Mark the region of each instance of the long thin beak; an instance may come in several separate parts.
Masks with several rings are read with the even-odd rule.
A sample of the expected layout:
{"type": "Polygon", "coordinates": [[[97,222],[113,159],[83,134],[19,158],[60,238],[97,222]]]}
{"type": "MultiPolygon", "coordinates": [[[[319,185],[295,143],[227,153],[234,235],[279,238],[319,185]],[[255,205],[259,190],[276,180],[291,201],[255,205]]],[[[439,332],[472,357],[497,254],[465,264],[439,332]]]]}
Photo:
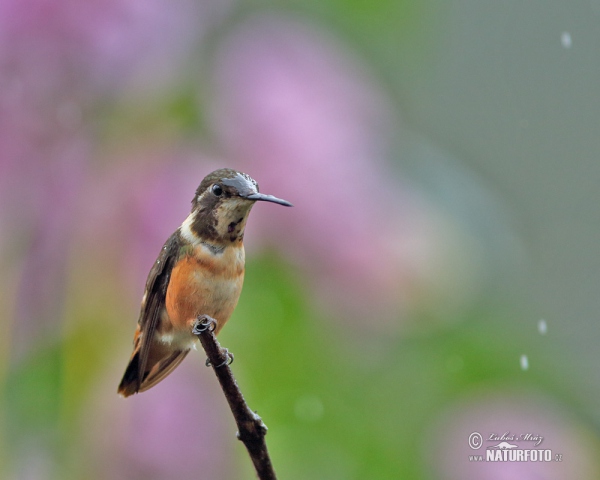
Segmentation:
{"type": "Polygon", "coordinates": [[[267,195],[259,193],[254,193],[244,197],[251,200],[260,201],[265,201],[279,204],[285,206],[290,207],[294,206],[289,202],[285,200],[280,199],[271,195],[267,195]]]}

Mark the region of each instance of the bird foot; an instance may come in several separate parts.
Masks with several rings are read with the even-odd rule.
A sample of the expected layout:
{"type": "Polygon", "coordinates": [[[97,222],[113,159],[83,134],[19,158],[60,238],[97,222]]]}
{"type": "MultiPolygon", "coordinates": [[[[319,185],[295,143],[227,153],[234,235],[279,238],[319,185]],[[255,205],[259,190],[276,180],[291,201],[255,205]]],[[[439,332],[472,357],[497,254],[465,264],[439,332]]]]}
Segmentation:
{"type": "MultiPolygon", "coordinates": [[[[227,358],[220,364],[214,367],[217,368],[221,367],[225,365],[230,365],[234,360],[234,355],[225,348],[221,349],[221,354],[227,358]]],[[[212,364],[209,358],[207,358],[205,364],[206,367],[208,367],[212,365],[212,364]]]]}
{"type": "Polygon", "coordinates": [[[207,331],[213,332],[217,328],[217,323],[215,319],[207,315],[200,315],[195,321],[193,326],[192,333],[195,335],[199,335],[207,331]]]}

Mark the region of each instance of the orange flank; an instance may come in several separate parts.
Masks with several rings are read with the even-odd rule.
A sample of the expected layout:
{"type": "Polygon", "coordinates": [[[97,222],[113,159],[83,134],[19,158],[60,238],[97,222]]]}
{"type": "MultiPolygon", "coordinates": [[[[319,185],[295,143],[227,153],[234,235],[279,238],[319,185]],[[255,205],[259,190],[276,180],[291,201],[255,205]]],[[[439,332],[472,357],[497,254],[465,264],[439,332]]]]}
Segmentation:
{"type": "Polygon", "coordinates": [[[244,257],[243,246],[228,249],[220,255],[212,255],[205,246],[199,245],[190,254],[182,257],[174,266],[166,295],[166,308],[169,319],[176,330],[184,330],[191,333],[192,325],[198,316],[204,314],[209,315],[217,321],[216,334],[222,328],[231,315],[237,304],[242,287],[244,275],[244,257]]]}

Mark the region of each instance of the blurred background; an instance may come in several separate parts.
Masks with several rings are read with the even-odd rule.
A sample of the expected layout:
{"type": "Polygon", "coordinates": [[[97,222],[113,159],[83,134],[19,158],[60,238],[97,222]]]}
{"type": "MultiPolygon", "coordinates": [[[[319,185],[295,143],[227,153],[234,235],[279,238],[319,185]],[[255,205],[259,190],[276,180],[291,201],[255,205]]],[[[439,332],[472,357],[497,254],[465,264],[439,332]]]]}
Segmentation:
{"type": "Polygon", "coordinates": [[[79,479],[251,479],[255,476],[213,372],[204,367],[204,352],[193,352],[175,372],[149,392],[124,400],[115,393],[130,354],[146,276],[164,241],[187,216],[195,187],[208,172],[226,165],[251,174],[265,192],[292,201],[293,210],[262,203],[253,209],[246,233],[247,266],[245,286],[238,307],[219,340],[236,355],[233,370],[248,401],[270,427],[266,442],[281,479],[599,479],[599,408],[600,162],[600,2],[431,0],[177,0],[0,0],[0,345],[0,478],[12,480],[79,479]],[[487,437],[501,434],[543,436],[542,447],[562,456],[562,462],[478,463],[467,458],[497,444],[487,437]],[[472,450],[468,440],[473,431],[482,434],[482,449],[472,450]]]}

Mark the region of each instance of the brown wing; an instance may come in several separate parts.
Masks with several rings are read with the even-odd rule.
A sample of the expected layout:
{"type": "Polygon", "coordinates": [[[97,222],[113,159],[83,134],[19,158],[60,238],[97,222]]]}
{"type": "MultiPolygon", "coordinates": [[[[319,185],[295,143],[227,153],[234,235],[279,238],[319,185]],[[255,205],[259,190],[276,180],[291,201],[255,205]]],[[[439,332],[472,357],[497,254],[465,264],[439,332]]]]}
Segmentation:
{"type": "Polygon", "coordinates": [[[162,248],[159,256],[152,268],[147,279],[143,303],[134,340],[134,351],[118,389],[118,392],[124,396],[128,396],[139,391],[144,391],[157,383],[169,373],[181,362],[189,350],[181,350],[173,351],[155,340],[155,334],[160,318],[164,313],[166,292],[169,284],[171,273],[179,255],[181,246],[180,231],[176,231],[167,241],[162,248]]]}

